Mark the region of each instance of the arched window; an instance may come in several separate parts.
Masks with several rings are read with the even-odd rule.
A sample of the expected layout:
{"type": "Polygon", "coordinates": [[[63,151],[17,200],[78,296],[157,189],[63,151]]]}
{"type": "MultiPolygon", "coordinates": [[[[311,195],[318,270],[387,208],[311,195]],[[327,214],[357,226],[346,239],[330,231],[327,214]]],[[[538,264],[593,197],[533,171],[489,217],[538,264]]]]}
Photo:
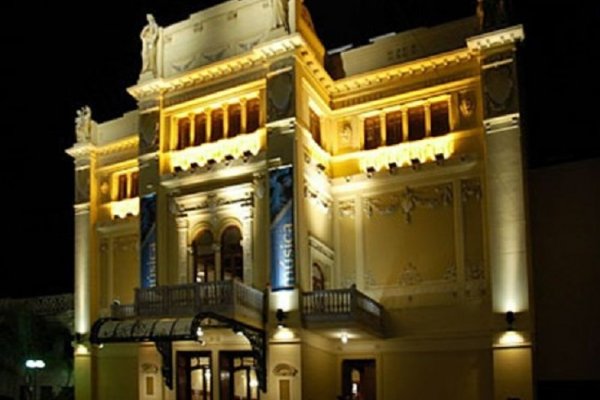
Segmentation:
{"type": "Polygon", "coordinates": [[[215,281],[215,259],[214,240],[212,232],[208,230],[202,230],[194,241],[193,245],[194,265],[194,281],[198,283],[215,281]]]}
{"type": "Polygon", "coordinates": [[[314,262],[312,266],[312,290],[314,291],[325,290],[325,280],[323,272],[320,266],[317,262],[314,262]]]}
{"type": "Polygon", "coordinates": [[[223,281],[236,278],[243,280],[243,251],[241,243],[242,237],[240,230],[237,226],[228,226],[223,232],[221,238],[221,273],[223,281]]]}

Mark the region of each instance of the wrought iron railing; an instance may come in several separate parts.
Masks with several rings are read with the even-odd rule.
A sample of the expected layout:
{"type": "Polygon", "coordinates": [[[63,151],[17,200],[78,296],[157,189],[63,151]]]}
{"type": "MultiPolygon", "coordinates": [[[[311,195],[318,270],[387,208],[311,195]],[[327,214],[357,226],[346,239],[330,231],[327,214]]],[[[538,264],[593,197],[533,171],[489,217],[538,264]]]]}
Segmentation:
{"type": "Polygon", "coordinates": [[[111,315],[115,318],[148,317],[185,317],[194,316],[203,312],[214,312],[229,316],[241,316],[263,322],[264,298],[264,293],[237,280],[187,284],[167,286],[158,286],[150,288],[138,288],[135,292],[135,301],[133,305],[127,305],[113,304],[111,308],[111,315]]]}
{"type": "Polygon", "coordinates": [[[382,306],[374,300],[352,287],[348,289],[338,289],[309,292],[302,295],[302,302],[303,318],[308,324],[315,323],[338,323],[342,321],[358,323],[376,332],[383,333],[384,329],[384,311],[382,306]]]}

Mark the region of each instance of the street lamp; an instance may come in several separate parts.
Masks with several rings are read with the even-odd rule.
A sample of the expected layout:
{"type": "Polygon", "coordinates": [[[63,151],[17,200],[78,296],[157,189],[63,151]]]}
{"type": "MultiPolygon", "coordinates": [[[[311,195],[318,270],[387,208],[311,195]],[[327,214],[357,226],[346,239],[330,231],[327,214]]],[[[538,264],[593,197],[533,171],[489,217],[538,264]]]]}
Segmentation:
{"type": "Polygon", "coordinates": [[[46,364],[43,360],[38,360],[28,359],[25,363],[26,368],[30,369],[31,370],[33,383],[32,385],[33,389],[32,392],[33,396],[33,400],[37,400],[37,376],[38,370],[45,368],[46,364]]]}

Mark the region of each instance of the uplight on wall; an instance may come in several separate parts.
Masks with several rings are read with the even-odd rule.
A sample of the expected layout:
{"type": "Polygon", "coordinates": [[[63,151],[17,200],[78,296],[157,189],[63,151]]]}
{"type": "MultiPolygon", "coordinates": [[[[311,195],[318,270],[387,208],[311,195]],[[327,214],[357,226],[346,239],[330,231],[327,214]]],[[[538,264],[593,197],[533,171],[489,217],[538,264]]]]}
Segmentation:
{"type": "Polygon", "coordinates": [[[349,339],[348,336],[347,332],[342,332],[340,335],[340,340],[343,344],[347,344],[349,339]]]}

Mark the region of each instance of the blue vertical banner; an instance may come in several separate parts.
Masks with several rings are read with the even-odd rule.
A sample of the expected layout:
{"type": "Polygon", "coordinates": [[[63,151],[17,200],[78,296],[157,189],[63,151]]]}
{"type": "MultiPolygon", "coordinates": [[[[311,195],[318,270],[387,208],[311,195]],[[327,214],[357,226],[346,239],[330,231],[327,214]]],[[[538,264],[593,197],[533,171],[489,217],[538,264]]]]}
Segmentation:
{"type": "Polygon", "coordinates": [[[142,288],[156,287],[157,283],[157,263],[156,240],[156,208],[157,197],[155,192],[141,197],[140,211],[140,233],[141,237],[140,272],[141,272],[140,283],[142,288]]]}
{"type": "Polygon", "coordinates": [[[293,288],[296,282],[295,269],[294,240],[294,187],[293,170],[292,166],[287,166],[282,168],[274,169],[269,172],[270,211],[271,283],[272,290],[276,290],[293,288]]]}

